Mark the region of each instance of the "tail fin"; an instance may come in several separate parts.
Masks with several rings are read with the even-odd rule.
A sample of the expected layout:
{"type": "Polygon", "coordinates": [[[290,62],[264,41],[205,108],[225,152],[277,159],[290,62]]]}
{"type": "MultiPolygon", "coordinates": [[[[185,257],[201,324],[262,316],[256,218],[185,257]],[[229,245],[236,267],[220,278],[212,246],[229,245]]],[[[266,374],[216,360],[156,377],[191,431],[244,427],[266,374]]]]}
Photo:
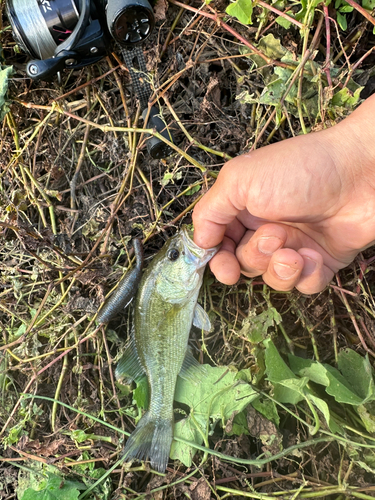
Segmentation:
{"type": "Polygon", "coordinates": [[[146,412],[129,438],[124,449],[124,457],[135,458],[142,460],[149,458],[153,468],[160,472],[165,472],[167,465],[173,437],[173,421],[153,416],[150,412],[146,412]]]}

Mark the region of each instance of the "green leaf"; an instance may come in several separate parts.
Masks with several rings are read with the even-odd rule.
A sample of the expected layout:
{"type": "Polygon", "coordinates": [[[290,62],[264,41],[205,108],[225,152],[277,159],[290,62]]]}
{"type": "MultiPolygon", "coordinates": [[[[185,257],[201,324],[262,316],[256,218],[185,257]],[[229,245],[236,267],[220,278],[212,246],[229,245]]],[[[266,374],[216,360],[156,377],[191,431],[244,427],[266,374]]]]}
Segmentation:
{"type": "Polygon", "coordinates": [[[185,195],[188,196],[194,194],[200,190],[201,188],[201,186],[199,185],[198,185],[191,187],[187,192],[186,190],[185,195]]]}
{"type": "Polygon", "coordinates": [[[8,106],[6,104],[5,98],[8,88],[8,81],[11,76],[13,73],[13,68],[11,67],[7,67],[1,70],[0,71],[0,121],[2,121],[6,114],[9,110],[8,106]]]}
{"type": "MultiPolygon", "coordinates": [[[[239,413],[254,399],[258,396],[250,385],[240,380],[236,380],[237,372],[226,367],[212,367],[204,364],[207,374],[199,385],[189,381],[179,378],[176,386],[175,401],[187,405],[190,409],[190,414],[185,418],[175,424],[174,431],[174,436],[183,438],[201,445],[204,441],[204,436],[214,429],[216,423],[220,420],[224,428],[227,421],[232,418],[234,413],[239,413]]],[[[171,450],[170,458],[180,460],[185,466],[190,466],[196,451],[193,447],[174,441],[171,450]]],[[[200,377],[200,371],[196,374],[200,377]]]]}
{"type": "MultiPolygon", "coordinates": [[[[84,497],[88,500],[109,500],[114,497],[110,494],[112,494],[112,483],[111,478],[107,476],[107,477],[100,482],[96,487],[89,497],[84,497]]],[[[101,478],[107,473],[106,469],[100,467],[92,470],[91,469],[89,474],[84,474],[82,479],[87,487],[91,487],[92,483],[101,478]]]]}
{"type": "Polygon", "coordinates": [[[148,408],[149,396],[149,387],[148,382],[146,377],[143,377],[137,384],[136,388],[133,392],[133,399],[137,406],[142,409],[146,409],[148,408]]]}
{"type": "Polygon", "coordinates": [[[312,360],[306,359],[301,358],[290,354],[288,357],[289,363],[291,368],[296,375],[303,376],[307,377],[314,382],[325,386],[329,386],[329,379],[326,373],[324,366],[320,363],[312,360]]]}
{"type": "Polygon", "coordinates": [[[243,322],[242,328],[240,334],[242,336],[247,336],[252,343],[256,344],[262,341],[267,337],[268,333],[268,329],[282,322],[281,316],[278,312],[274,307],[270,307],[261,313],[255,316],[250,316],[246,318],[243,322]]]}
{"type": "Polygon", "coordinates": [[[276,23],[277,23],[281,26],[286,29],[289,29],[292,23],[288,20],[281,16],[278,16],[276,19],[276,23]]]}
{"type": "Polygon", "coordinates": [[[363,398],[364,402],[375,399],[374,380],[373,381],[372,368],[367,355],[363,357],[353,350],[349,349],[343,349],[338,356],[338,368],[347,381],[359,396],[363,398]]]}
{"type": "Polygon", "coordinates": [[[365,405],[359,405],[356,409],[366,429],[369,433],[375,433],[375,405],[373,402],[365,405]]]}
{"type": "Polygon", "coordinates": [[[274,37],[275,36],[271,33],[266,36],[262,37],[259,42],[258,48],[266,55],[270,58],[275,59],[280,59],[288,53],[287,49],[282,46],[280,40],[274,37]]]}
{"type": "MultiPolygon", "coordinates": [[[[302,80],[302,95],[300,100],[299,91],[300,79],[298,79],[289,87],[294,74],[292,67],[301,62],[301,56],[297,56],[282,46],[281,42],[271,34],[261,38],[257,46],[264,54],[273,59],[277,59],[286,64],[286,67],[276,66],[271,67],[262,59],[258,55],[249,53],[251,49],[245,48],[240,48],[240,52],[252,60],[264,82],[264,88],[261,94],[257,95],[246,90],[242,90],[236,97],[241,103],[258,104],[257,110],[261,111],[264,106],[275,106],[277,113],[276,122],[277,126],[285,110],[296,117],[303,116],[312,124],[320,122],[322,109],[319,92],[319,82],[322,78],[323,70],[322,64],[312,57],[309,63],[315,71],[304,72],[302,80]],[[284,98],[284,109],[281,111],[280,102],[284,98]],[[289,88],[287,95],[284,95],[289,88]]],[[[342,119],[358,104],[361,90],[351,77],[346,88],[336,93],[334,97],[325,101],[324,106],[332,120],[342,119]]],[[[305,18],[307,10],[307,2],[303,0],[301,4],[301,10],[294,14],[295,19],[305,22],[305,18]]],[[[338,0],[337,9],[337,17],[346,23],[345,14],[338,12],[343,8],[346,12],[350,7],[341,0],[338,0]]],[[[333,78],[340,80],[344,77],[343,69],[334,64],[330,69],[333,78]]],[[[312,0],[309,4],[309,8],[316,7],[320,0],[312,0]]],[[[287,27],[283,19],[279,17],[276,21],[287,27]]],[[[254,72],[254,65],[249,69],[249,73],[254,72]]]]}
{"type": "Polygon", "coordinates": [[[308,397],[311,402],[321,411],[331,432],[338,434],[343,434],[343,430],[332,417],[327,403],[322,399],[315,396],[309,393],[308,397]]]}
{"type": "Polygon", "coordinates": [[[255,399],[251,404],[256,410],[269,420],[278,426],[280,422],[280,418],[278,414],[276,404],[271,400],[266,398],[262,399],[260,396],[259,398],[255,399]]]}
{"type": "Polygon", "coordinates": [[[312,381],[318,384],[324,385],[328,394],[334,397],[337,402],[358,406],[374,399],[374,384],[371,372],[371,367],[367,359],[362,357],[353,351],[346,350],[339,354],[339,366],[343,373],[329,365],[310,360],[306,360],[295,356],[289,355],[289,362],[294,372],[300,376],[306,376],[312,381]],[[363,380],[360,379],[363,375],[363,380]]]}
{"type": "Polygon", "coordinates": [[[308,378],[305,377],[300,379],[296,378],[290,379],[286,379],[280,382],[274,384],[274,398],[278,401],[282,403],[296,404],[304,399],[305,400],[304,389],[308,382],[308,378]]]}
{"type": "Polygon", "coordinates": [[[336,401],[340,403],[344,403],[352,405],[357,406],[363,403],[363,398],[359,397],[353,390],[350,386],[347,380],[342,375],[338,370],[328,365],[324,365],[327,371],[327,375],[329,379],[329,384],[326,390],[327,393],[335,398],[336,401]]]}
{"type": "Polygon", "coordinates": [[[342,30],[345,31],[347,28],[347,23],[346,16],[339,13],[341,12],[337,11],[336,10],[337,22],[342,30]]]}
{"type": "Polygon", "coordinates": [[[281,382],[287,379],[297,379],[297,378],[281,357],[274,344],[270,339],[266,339],[264,342],[266,349],[265,355],[266,371],[268,378],[272,383],[276,383],[281,382]]]}
{"type": "Polygon", "coordinates": [[[87,489],[82,483],[65,479],[61,476],[53,473],[47,472],[46,479],[42,479],[38,478],[38,489],[28,488],[25,490],[21,500],[35,500],[36,498],[39,500],[77,500],[81,490],[87,489]]]}
{"type": "Polygon", "coordinates": [[[349,13],[353,11],[354,10],[352,6],[348,5],[344,5],[340,7],[339,12],[342,13],[349,13]]]}
{"type": "Polygon", "coordinates": [[[246,410],[244,410],[234,416],[233,422],[230,429],[228,429],[228,424],[226,427],[225,431],[228,436],[230,436],[235,435],[240,436],[244,434],[249,436],[249,432],[247,423],[246,410]]]}
{"type": "MultiPolygon", "coordinates": [[[[204,441],[200,431],[205,427],[206,420],[198,416],[194,421],[191,417],[186,418],[174,424],[174,437],[182,438],[194,443],[201,445],[204,441]]],[[[170,458],[174,460],[178,460],[188,467],[192,466],[193,459],[197,449],[187,445],[173,441],[172,444],[170,454],[170,458]]]]}
{"type": "Polygon", "coordinates": [[[372,10],[375,8],[375,0],[362,0],[362,7],[371,11],[372,10]]]}
{"type": "Polygon", "coordinates": [[[235,2],[230,4],[226,9],[226,13],[232,16],[237,18],[240,22],[246,25],[252,24],[252,16],[253,8],[251,0],[236,0],[235,2]]]}
{"type": "Polygon", "coordinates": [[[266,369],[266,373],[269,381],[273,383],[274,387],[274,397],[278,402],[296,404],[305,398],[304,393],[304,389],[308,381],[308,377],[297,378],[284,361],[278,352],[274,344],[270,339],[266,339],[264,343],[266,347],[265,359],[266,369]]]}
{"type": "Polygon", "coordinates": [[[173,173],[169,172],[165,172],[165,173],[162,180],[161,179],[161,184],[162,186],[166,186],[173,178],[173,173]]]}
{"type": "Polygon", "coordinates": [[[80,429],[76,429],[71,432],[71,436],[73,440],[74,440],[78,443],[81,443],[89,439],[92,439],[95,434],[90,433],[86,433],[85,431],[80,429]]]}
{"type": "Polygon", "coordinates": [[[8,435],[4,440],[5,445],[8,446],[8,445],[12,445],[18,442],[21,436],[27,434],[25,430],[27,420],[22,420],[19,422],[11,428],[8,435]]]}

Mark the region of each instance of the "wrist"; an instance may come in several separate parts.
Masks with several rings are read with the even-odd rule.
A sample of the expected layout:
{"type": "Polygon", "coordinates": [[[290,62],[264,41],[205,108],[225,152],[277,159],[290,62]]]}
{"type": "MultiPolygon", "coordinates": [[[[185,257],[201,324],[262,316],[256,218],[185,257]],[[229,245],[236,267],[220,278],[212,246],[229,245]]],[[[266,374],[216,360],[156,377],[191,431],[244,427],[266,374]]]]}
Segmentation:
{"type": "Polygon", "coordinates": [[[350,177],[354,186],[360,183],[365,182],[370,183],[375,190],[375,94],[365,101],[348,117],[338,124],[327,131],[327,136],[330,140],[337,167],[342,170],[350,177]]]}

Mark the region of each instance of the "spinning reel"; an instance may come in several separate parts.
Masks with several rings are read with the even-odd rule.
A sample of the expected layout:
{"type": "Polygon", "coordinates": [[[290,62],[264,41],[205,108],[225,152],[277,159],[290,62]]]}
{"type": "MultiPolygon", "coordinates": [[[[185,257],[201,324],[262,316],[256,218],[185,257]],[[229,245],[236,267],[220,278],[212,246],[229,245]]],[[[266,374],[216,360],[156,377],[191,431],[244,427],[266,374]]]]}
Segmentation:
{"type": "MultiPolygon", "coordinates": [[[[148,74],[141,45],[152,33],[155,23],[153,8],[147,0],[7,0],[6,5],[7,16],[12,26],[14,37],[22,49],[32,58],[27,64],[26,71],[31,79],[46,79],[56,74],[65,68],[76,69],[95,63],[107,54],[112,41],[116,42],[121,46],[122,54],[129,71],[142,108],[146,111],[151,90],[146,78],[141,78],[142,74],[148,74]]],[[[163,158],[172,153],[168,145],[152,136],[147,142],[147,148],[153,158],[163,158]]],[[[158,116],[159,110],[153,106],[147,125],[148,128],[154,128],[170,141],[171,137],[164,123],[158,116]]]]}

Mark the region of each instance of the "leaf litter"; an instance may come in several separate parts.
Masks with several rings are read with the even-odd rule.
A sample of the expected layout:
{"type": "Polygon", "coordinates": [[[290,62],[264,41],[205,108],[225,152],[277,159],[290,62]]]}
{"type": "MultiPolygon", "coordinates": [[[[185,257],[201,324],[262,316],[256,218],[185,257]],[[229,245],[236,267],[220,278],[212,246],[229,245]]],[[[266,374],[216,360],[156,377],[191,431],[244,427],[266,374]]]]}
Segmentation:
{"type": "Polygon", "coordinates": [[[120,384],[113,379],[114,366],[124,346],[131,323],[131,314],[125,314],[109,324],[106,334],[91,322],[96,308],[132,264],[132,237],[145,239],[146,259],[150,259],[184,218],[189,223],[192,206],[213,182],[224,160],[250,149],[334,124],[352,111],[374,88],[373,25],[342,0],[325,6],[316,2],[272,2],[272,12],[262,3],[213,1],[206,6],[194,1],[189,4],[195,11],[163,1],[156,6],[159,18],[154,37],[145,47],[148,67],[153,69],[153,84],[160,98],[166,86],[164,114],[173,125],[178,154],[161,161],[149,160],[143,139],[135,149],[135,132],[103,131],[102,126],[126,126],[124,107],[133,127],[137,104],[127,75],[119,66],[115,53],[92,67],[63,75],[62,81],[32,83],[24,78],[25,57],[18,49],[8,29],[2,32],[3,59],[0,74],[1,161],[0,220],[0,316],[2,339],[0,358],[2,465],[0,472],[0,498],[42,499],[89,498],[232,498],[245,495],[255,498],[373,498],[375,410],[373,370],[374,354],[373,248],[368,249],[321,294],[306,298],[297,292],[281,293],[268,290],[259,279],[242,278],[235,287],[225,287],[207,275],[200,299],[215,326],[210,334],[192,331],[191,347],[207,369],[207,376],[198,386],[180,379],[175,394],[175,437],[166,477],[158,477],[144,464],[118,464],[124,441],[148,405],[147,387],[120,384]],[[319,40],[305,64],[306,44],[319,29],[319,40]],[[329,49],[323,18],[324,8],[337,24],[331,24],[329,49]],[[35,398],[23,398],[22,393],[33,394],[35,398]]]}

